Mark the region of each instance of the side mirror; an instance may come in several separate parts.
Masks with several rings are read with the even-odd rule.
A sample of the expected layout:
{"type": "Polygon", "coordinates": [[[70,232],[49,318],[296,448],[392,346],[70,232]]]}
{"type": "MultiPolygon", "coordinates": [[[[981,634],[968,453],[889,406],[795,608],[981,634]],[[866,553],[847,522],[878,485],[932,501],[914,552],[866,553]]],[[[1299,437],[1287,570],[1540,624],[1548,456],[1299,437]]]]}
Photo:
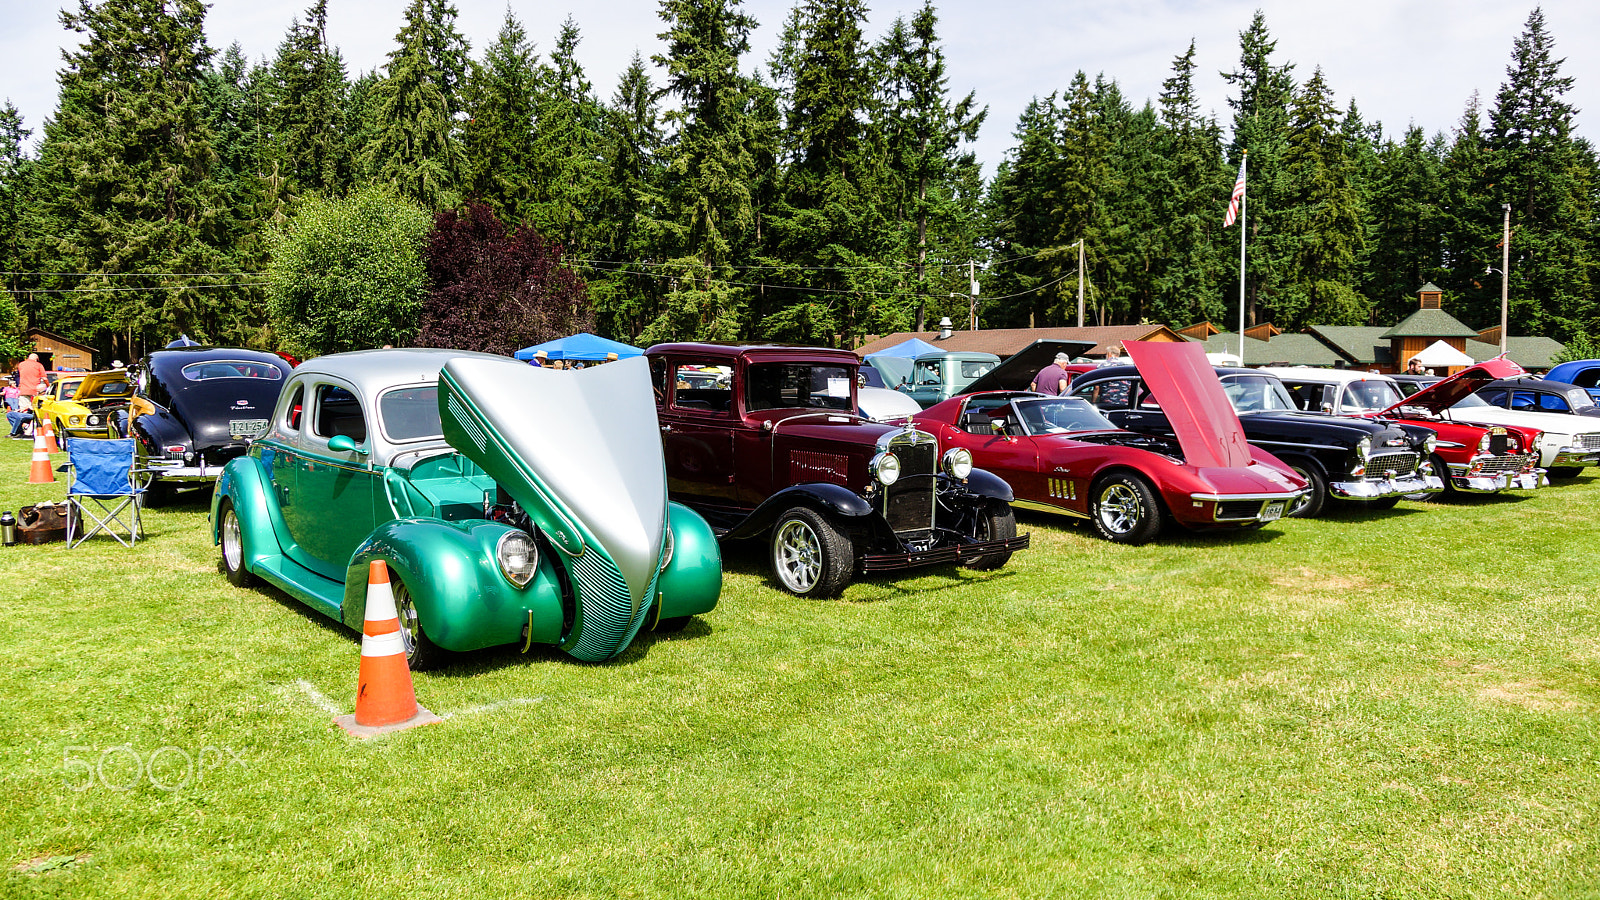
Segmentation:
{"type": "Polygon", "coordinates": [[[1332,414],[1333,410],[1332,403],[1325,402],[1320,405],[1320,411],[1324,414],[1332,414]]]}
{"type": "Polygon", "coordinates": [[[333,451],[344,452],[353,452],[363,456],[367,455],[368,451],[358,446],[352,438],[346,435],[336,435],[328,440],[328,448],[333,451]]]}

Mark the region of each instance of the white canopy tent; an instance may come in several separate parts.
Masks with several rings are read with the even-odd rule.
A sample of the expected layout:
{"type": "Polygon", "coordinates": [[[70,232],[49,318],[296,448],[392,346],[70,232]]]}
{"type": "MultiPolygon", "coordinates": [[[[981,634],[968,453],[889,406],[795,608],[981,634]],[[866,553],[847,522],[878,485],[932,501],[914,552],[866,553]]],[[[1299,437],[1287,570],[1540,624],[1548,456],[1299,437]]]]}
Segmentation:
{"type": "Polygon", "coordinates": [[[1438,340],[1406,361],[1408,363],[1413,360],[1428,368],[1456,368],[1474,365],[1476,361],[1463,352],[1452,347],[1443,340],[1438,340]]]}

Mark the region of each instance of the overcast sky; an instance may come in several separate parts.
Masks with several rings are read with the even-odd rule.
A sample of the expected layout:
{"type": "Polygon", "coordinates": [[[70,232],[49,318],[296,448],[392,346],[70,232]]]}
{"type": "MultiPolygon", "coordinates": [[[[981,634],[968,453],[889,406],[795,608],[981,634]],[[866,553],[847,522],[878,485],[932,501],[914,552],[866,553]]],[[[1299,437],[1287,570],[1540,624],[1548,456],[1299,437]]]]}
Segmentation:
{"type": "MultiPolygon", "coordinates": [[[[1030,98],[1062,90],[1079,69],[1116,80],[1135,106],[1156,98],[1175,58],[1196,41],[1198,86],[1204,107],[1229,124],[1226,85],[1218,73],[1237,67],[1239,35],[1259,7],[1277,44],[1277,62],[1293,61],[1301,81],[1320,65],[1342,108],[1354,97],[1365,118],[1382,122],[1387,134],[1398,135],[1412,122],[1431,133],[1453,130],[1474,90],[1491,105],[1532,5],[1481,0],[1348,0],[1339,3],[1298,0],[1124,0],[1110,3],[1079,0],[944,0],[939,8],[952,92],[974,91],[991,112],[976,149],[989,173],[1010,147],[1016,120],[1030,98]]],[[[512,0],[510,7],[543,53],[552,45],[561,21],[571,13],[583,32],[578,58],[605,99],[636,49],[647,58],[659,50],[660,23],[655,0],[599,0],[534,3],[512,0]]],[[[5,26],[0,36],[0,96],[13,101],[38,140],[44,120],[54,112],[61,49],[78,36],[61,28],[57,11],[62,4],[48,0],[0,0],[5,26]]],[[[1582,50],[1600,36],[1600,4],[1592,0],[1550,0],[1543,6],[1564,74],[1577,79],[1568,101],[1579,108],[1577,131],[1592,140],[1600,112],[1600,55],[1582,50]]],[[[215,0],[206,23],[210,43],[219,50],[237,41],[252,60],[270,56],[310,0],[215,0]]],[[[330,38],[342,50],[351,74],[382,65],[401,22],[404,0],[330,0],[330,38]]],[[[494,39],[507,8],[503,0],[457,0],[460,27],[477,55],[494,39]]],[[[764,65],[792,0],[746,0],[746,8],[760,23],[744,68],[764,65]]],[[[911,16],[921,0],[881,0],[873,5],[869,27],[875,39],[897,15],[911,16]]]]}

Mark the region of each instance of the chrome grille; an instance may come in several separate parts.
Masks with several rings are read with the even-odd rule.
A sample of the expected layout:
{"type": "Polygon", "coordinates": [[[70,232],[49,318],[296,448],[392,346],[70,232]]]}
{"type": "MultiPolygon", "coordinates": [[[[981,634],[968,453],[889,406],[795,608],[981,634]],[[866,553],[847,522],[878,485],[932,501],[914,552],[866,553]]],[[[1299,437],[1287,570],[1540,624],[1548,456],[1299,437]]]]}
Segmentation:
{"type": "Polygon", "coordinates": [[[1527,465],[1530,459],[1530,454],[1517,454],[1478,458],[1481,465],[1479,471],[1485,474],[1514,473],[1522,471],[1527,465]]]}
{"type": "Polygon", "coordinates": [[[893,531],[900,533],[931,531],[933,525],[938,447],[936,440],[924,432],[902,431],[893,435],[888,442],[887,449],[895,454],[900,462],[900,475],[895,483],[885,489],[883,515],[893,531]]]}
{"type": "Polygon", "coordinates": [[[572,656],[583,661],[598,662],[608,659],[627,647],[647,616],[656,591],[659,569],[653,577],[640,602],[635,603],[624,578],[613,562],[591,549],[571,559],[571,569],[576,588],[580,613],[578,639],[564,650],[572,656]]]}
{"type": "Polygon", "coordinates": [[[1223,501],[1217,503],[1214,515],[1214,520],[1254,520],[1260,517],[1265,501],[1257,500],[1245,500],[1223,501]]]}
{"type": "Polygon", "coordinates": [[[1579,445],[1586,451],[1600,450],[1600,432],[1591,432],[1589,433],[1582,433],[1575,436],[1579,445]]]}
{"type": "Polygon", "coordinates": [[[1392,471],[1398,476],[1408,476],[1414,473],[1419,464],[1419,455],[1411,450],[1392,452],[1377,453],[1368,457],[1366,464],[1366,473],[1368,477],[1379,478],[1386,477],[1388,472],[1392,471]]]}

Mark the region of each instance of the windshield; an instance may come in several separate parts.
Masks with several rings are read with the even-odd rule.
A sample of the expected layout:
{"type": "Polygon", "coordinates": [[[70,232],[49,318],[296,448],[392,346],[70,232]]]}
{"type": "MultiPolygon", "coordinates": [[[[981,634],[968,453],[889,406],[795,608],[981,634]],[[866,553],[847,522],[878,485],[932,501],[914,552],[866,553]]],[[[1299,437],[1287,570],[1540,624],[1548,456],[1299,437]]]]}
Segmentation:
{"type": "Polygon", "coordinates": [[[747,407],[750,411],[778,408],[805,408],[850,411],[854,369],[841,365],[767,364],[751,366],[747,373],[747,407]]]}
{"type": "Polygon", "coordinates": [[[1468,394],[1465,398],[1455,404],[1449,408],[1456,409],[1485,408],[1491,406],[1476,394],[1468,394]]]}
{"type": "Polygon", "coordinates": [[[1223,382],[1224,391],[1236,412],[1240,414],[1259,412],[1293,411],[1298,409],[1288,392],[1280,381],[1275,378],[1260,376],[1233,376],[1223,382]]]}
{"type": "Polygon", "coordinates": [[[1364,380],[1347,383],[1337,411],[1340,414],[1377,412],[1398,404],[1403,398],[1400,392],[1393,382],[1374,380],[1364,380]]]}
{"type": "Polygon", "coordinates": [[[960,364],[960,376],[964,383],[969,383],[986,374],[996,366],[997,362],[986,360],[962,360],[960,364]]]}
{"type": "Polygon", "coordinates": [[[1015,401],[1014,405],[1029,434],[1036,435],[1116,429],[1115,425],[1108,420],[1086,401],[1074,398],[1042,398],[1015,401]]]}
{"type": "Polygon", "coordinates": [[[384,432],[390,441],[395,443],[441,437],[442,431],[436,384],[423,387],[402,388],[388,391],[381,396],[378,403],[384,432]]]}
{"type": "Polygon", "coordinates": [[[257,378],[280,381],[283,376],[279,368],[270,364],[245,361],[224,360],[196,363],[185,366],[181,371],[184,378],[190,381],[201,381],[222,378],[257,378]]]}

